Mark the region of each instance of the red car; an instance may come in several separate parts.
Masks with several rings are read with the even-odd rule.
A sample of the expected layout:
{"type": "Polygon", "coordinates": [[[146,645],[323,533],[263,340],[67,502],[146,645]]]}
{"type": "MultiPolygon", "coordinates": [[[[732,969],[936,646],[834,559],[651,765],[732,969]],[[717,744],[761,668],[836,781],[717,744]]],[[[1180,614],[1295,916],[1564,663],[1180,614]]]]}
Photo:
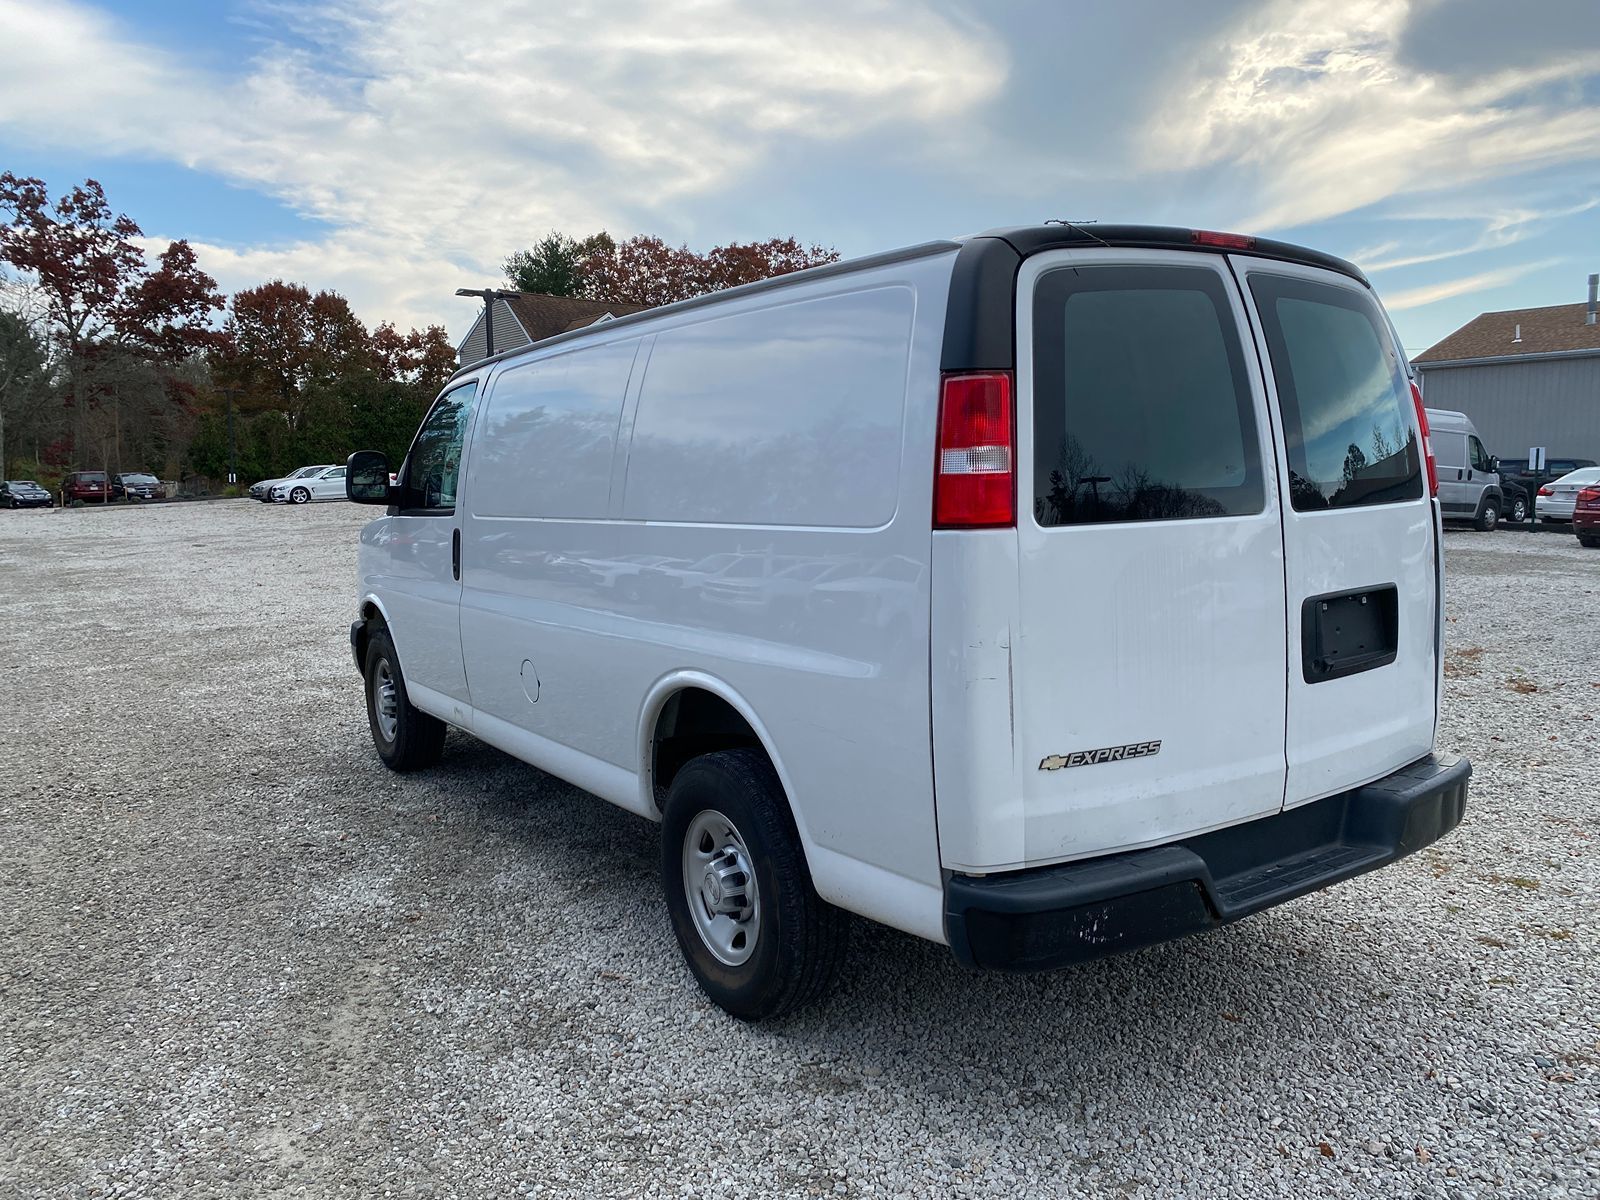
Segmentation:
{"type": "Polygon", "coordinates": [[[62,481],[61,488],[64,498],[64,503],[69,504],[76,500],[106,502],[110,496],[110,488],[107,474],[103,471],[81,471],[68,474],[62,481]]]}
{"type": "Polygon", "coordinates": [[[1581,544],[1586,547],[1600,548],[1600,486],[1588,486],[1580,490],[1575,500],[1573,515],[1573,528],[1581,544]]]}

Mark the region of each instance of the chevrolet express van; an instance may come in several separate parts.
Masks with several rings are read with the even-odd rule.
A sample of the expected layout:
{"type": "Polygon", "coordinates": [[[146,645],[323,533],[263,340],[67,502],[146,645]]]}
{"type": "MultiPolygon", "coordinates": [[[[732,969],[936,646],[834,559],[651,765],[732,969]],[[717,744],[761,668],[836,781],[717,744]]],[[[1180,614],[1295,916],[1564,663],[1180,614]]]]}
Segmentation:
{"type": "Polygon", "coordinates": [[[838,968],[852,912],[936,942],[969,967],[1035,972],[1208,929],[1399,859],[1452,830],[1464,813],[1469,764],[1434,752],[1441,679],[1441,520],[1427,422],[1388,322],[1362,273],[1339,258],[1274,241],[1170,228],[1049,224],[936,243],[801,272],[572,331],[462,368],[428,412],[393,485],[381,453],[350,457],[349,498],[388,507],[361,535],[358,614],[350,633],[379,757],[397,771],[437,764],[450,725],[661,825],[661,875],[670,922],[693,976],[716,1003],[739,1018],[761,1019],[818,998],[838,968]]]}
{"type": "MultiPolygon", "coordinates": [[[[1480,532],[1493,531],[1507,508],[1499,474],[1499,461],[1487,452],[1470,419],[1463,412],[1430,408],[1425,410],[1437,466],[1441,515],[1445,521],[1470,521],[1480,532]]],[[[1513,519],[1526,519],[1525,503],[1521,516],[1513,519]]]]}

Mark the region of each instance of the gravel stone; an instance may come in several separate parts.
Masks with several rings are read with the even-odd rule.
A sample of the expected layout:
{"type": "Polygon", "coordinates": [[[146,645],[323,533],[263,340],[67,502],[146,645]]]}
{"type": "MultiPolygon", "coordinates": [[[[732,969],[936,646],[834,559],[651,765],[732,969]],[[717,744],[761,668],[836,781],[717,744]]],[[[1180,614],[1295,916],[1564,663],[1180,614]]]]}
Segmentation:
{"type": "Polygon", "coordinates": [[[673,945],[656,883],[655,827],[456,733],[440,768],[401,779],[375,759],[348,647],[356,533],[371,513],[343,503],[297,508],[222,501],[0,516],[0,1196],[570,1197],[1593,1196],[1600,1193],[1600,810],[1596,795],[1600,557],[1564,535],[1448,533],[1446,706],[1439,741],[1475,760],[1469,815],[1457,833],[1400,864],[1201,937],[1036,978],[963,972],[940,947],[862,922],[831,1005],[757,1028],[727,1020],[697,993],[673,945]]]}

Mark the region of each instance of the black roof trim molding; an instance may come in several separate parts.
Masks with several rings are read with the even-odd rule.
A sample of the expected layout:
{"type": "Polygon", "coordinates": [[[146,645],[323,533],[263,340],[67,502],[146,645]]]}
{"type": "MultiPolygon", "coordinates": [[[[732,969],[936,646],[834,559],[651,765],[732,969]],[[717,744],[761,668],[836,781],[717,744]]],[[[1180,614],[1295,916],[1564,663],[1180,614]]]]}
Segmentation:
{"type": "Polygon", "coordinates": [[[950,287],[941,360],[942,371],[977,371],[1012,370],[1015,364],[1015,330],[1014,311],[1015,281],[1023,258],[1014,245],[1006,238],[984,235],[966,240],[955,258],[950,287]]]}
{"type": "Polygon", "coordinates": [[[1100,247],[1174,249],[1272,259],[1331,270],[1371,286],[1359,268],[1338,257],[1285,242],[1256,238],[1248,249],[1196,243],[1193,229],[1144,225],[1052,224],[990,230],[964,241],[953,270],[941,366],[944,371],[1015,370],[1015,282],[1021,263],[1030,255],[1050,250],[1100,247]]]}

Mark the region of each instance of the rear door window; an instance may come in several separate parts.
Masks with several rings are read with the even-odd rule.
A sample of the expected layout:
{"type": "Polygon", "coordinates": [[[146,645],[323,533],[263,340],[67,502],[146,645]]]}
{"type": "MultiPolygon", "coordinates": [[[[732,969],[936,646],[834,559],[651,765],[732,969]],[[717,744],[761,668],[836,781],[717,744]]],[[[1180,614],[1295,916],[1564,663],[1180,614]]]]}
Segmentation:
{"type": "Polygon", "coordinates": [[[1034,516],[1044,526],[1236,516],[1262,511],[1264,489],[1248,368],[1223,278],[1209,267],[1108,265],[1063,268],[1041,275],[1034,292],[1034,516]]]}
{"type": "Polygon", "coordinates": [[[1373,300],[1363,292],[1300,278],[1256,273],[1248,278],[1267,342],[1284,425],[1292,507],[1304,511],[1414,500],[1422,496],[1421,465],[1409,413],[1413,406],[1404,372],[1373,300]]]}

